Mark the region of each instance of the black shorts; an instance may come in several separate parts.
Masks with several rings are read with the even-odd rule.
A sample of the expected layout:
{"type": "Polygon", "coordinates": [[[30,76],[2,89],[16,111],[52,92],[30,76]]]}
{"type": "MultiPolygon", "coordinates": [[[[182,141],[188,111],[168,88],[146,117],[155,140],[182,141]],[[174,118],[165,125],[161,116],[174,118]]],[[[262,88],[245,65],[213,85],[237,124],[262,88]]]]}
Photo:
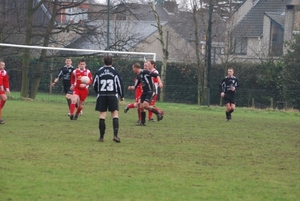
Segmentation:
{"type": "Polygon", "coordinates": [[[63,86],[65,94],[73,94],[73,91],[70,89],[71,85],[68,85],[64,84],[63,86]]]}
{"type": "Polygon", "coordinates": [[[97,97],[95,110],[98,111],[102,112],[106,112],[107,110],[111,112],[118,110],[119,110],[119,104],[118,97],[115,95],[111,96],[99,96],[97,97]]]}
{"type": "Polygon", "coordinates": [[[225,93],[224,99],[225,103],[226,104],[230,103],[231,104],[236,104],[235,99],[235,94],[229,94],[225,93]]]}
{"type": "Polygon", "coordinates": [[[151,91],[152,92],[143,93],[141,96],[141,103],[143,103],[145,101],[149,103],[151,103],[152,98],[153,96],[153,92],[151,91]]]}

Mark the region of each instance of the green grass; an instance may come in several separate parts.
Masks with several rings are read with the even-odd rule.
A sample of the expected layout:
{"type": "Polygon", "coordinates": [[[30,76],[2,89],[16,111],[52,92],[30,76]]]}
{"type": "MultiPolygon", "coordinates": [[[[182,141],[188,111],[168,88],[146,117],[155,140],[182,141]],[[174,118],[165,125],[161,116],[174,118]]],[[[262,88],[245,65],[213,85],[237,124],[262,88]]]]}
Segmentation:
{"type": "MultiPolygon", "coordinates": [[[[292,111],[256,110],[238,107],[231,122],[224,122],[225,115],[223,107],[201,107],[193,105],[158,103],[158,106],[165,110],[165,118],[159,123],[147,123],[146,127],[135,126],[136,110],[131,110],[126,114],[120,113],[120,132],[121,143],[117,144],[112,141],[112,123],[109,117],[106,121],[106,134],[104,143],[96,142],[99,136],[98,123],[98,114],[94,109],[94,101],[91,97],[85,105],[84,114],[76,121],[70,121],[67,115],[67,105],[62,95],[50,100],[45,94],[45,103],[41,97],[36,101],[8,100],[3,112],[7,124],[0,125],[0,200],[140,200],[144,201],[163,200],[229,200],[261,200],[284,201],[299,200],[300,194],[300,126],[299,122],[300,114],[292,111]]],[[[126,104],[122,102],[121,109],[126,104]]]]}

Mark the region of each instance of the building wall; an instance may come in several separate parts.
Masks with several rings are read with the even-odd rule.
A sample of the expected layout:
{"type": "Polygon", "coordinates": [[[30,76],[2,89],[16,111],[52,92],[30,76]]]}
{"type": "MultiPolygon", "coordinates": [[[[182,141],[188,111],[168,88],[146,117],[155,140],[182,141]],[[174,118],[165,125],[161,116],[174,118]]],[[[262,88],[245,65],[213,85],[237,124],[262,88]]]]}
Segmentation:
{"type": "MultiPolygon", "coordinates": [[[[168,41],[169,62],[170,61],[195,61],[196,57],[195,54],[195,50],[190,43],[189,43],[185,40],[172,29],[168,24],[163,27],[164,37],[167,38],[167,32],[169,32],[168,41]]],[[[159,38],[159,34],[158,31],[157,31],[146,39],[147,40],[143,41],[130,51],[134,51],[153,52],[157,54],[157,60],[162,60],[163,58],[163,54],[160,42],[157,38],[159,38]]],[[[165,42],[167,42],[166,39],[165,42]]]]}

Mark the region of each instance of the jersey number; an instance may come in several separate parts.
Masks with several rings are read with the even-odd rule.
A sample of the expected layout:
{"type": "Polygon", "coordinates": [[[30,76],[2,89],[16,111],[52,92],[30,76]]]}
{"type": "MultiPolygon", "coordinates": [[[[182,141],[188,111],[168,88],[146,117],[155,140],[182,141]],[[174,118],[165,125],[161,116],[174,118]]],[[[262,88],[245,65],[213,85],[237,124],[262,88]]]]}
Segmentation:
{"type": "Polygon", "coordinates": [[[107,79],[109,80],[101,80],[101,85],[102,85],[101,87],[101,91],[113,91],[114,90],[113,83],[114,83],[112,79],[107,79]]]}

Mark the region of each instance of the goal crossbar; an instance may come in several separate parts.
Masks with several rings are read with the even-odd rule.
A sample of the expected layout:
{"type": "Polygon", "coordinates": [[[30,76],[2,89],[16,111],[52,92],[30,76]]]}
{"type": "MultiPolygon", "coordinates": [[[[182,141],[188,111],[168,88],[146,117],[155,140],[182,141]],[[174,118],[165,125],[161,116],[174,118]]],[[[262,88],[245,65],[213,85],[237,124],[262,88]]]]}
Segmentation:
{"type": "Polygon", "coordinates": [[[76,51],[100,53],[104,53],[119,54],[137,55],[152,55],[154,62],[156,59],[156,53],[144,52],[135,52],[117,51],[100,50],[84,49],[64,48],[54,47],[34,46],[26,45],[21,45],[4,43],[0,43],[0,46],[7,47],[16,47],[20,48],[39,49],[54,50],[71,51],[76,51]]]}

